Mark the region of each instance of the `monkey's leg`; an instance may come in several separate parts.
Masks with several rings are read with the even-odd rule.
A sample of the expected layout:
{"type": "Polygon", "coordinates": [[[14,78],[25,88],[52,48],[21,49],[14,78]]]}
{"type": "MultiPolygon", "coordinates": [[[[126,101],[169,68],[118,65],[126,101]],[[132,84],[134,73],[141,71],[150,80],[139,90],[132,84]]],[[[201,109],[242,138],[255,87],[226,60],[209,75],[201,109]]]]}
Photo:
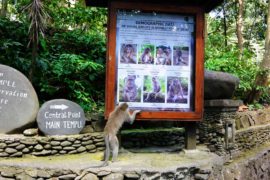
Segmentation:
{"type": "Polygon", "coordinates": [[[150,93],[148,93],[146,98],[145,101],[148,101],[150,96],[150,93]]]}
{"type": "Polygon", "coordinates": [[[156,99],[156,98],[161,94],[158,92],[153,94],[155,94],[155,101],[156,99]]]}
{"type": "Polygon", "coordinates": [[[103,157],[102,161],[105,161],[106,157],[105,159],[106,155],[106,147],[103,153],[103,157]]]}
{"type": "Polygon", "coordinates": [[[104,162],[102,166],[103,166],[107,165],[109,160],[110,154],[110,141],[111,137],[108,135],[106,135],[105,138],[105,144],[106,148],[104,154],[104,162]]]}
{"type": "Polygon", "coordinates": [[[112,138],[111,144],[112,150],[112,162],[115,162],[117,160],[119,149],[119,142],[117,138],[117,136],[113,137],[115,138],[112,138]]]}

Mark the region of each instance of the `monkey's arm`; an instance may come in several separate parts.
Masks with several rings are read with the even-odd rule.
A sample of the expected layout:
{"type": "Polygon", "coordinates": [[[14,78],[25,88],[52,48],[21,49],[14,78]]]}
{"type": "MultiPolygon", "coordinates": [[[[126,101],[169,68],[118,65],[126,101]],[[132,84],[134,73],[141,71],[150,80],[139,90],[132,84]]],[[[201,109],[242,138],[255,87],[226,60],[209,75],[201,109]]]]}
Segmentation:
{"type": "Polygon", "coordinates": [[[133,123],[135,119],[137,114],[141,112],[141,110],[137,110],[133,111],[134,112],[130,115],[129,113],[128,121],[130,124],[134,124],[133,123]]]}

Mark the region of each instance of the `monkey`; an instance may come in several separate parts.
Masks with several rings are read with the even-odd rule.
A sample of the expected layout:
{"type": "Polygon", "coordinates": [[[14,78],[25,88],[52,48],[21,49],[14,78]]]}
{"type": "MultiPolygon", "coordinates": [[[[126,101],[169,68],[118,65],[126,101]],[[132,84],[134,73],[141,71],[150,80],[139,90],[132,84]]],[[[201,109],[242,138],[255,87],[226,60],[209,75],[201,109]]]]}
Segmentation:
{"type": "Polygon", "coordinates": [[[122,103],[113,110],[109,115],[108,120],[105,126],[104,131],[105,139],[105,143],[106,147],[104,155],[104,163],[100,166],[104,166],[108,165],[108,163],[111,151],[112,151],[112,162],[115,162],[117,159],[119,148],[119,143],[116,135],[119,130],[122,126],[124,122],[129,122],[127,123],[133,124],[134,121],[137,114],[141,112],[141,110],[136,110],[131,114],[130,115],[128,104],[126,103],[122,103]]]}
{"type": "Polygon", "coordinates": [[[126,102],[132,102],[136,101],[137,95],[137,88],[135,82],[136,76],[134,75],[128,75],[125,79],[125,83],[123,93],[123,100],[126,102]]]}
{"type": "Polygon", "coordinates": [[[165,63],[165,65],[171,65],[171,51],[170,47],[168,47],[164,50],[166,58],[165,63]]]}
{"type": "Polygon", "coordinates": [[[131,114],[130,114],[128,105],[127,103],[123,103],[116,107],[114,111],[110,113],[108,120],[104,129],[105,139],[106,148],[105,155],[105,163],[103,163],[107,165],[110,154],[110,146],[112,149],[112,160],[113,162],[116,161],[118,155],[119,145],[117,137],[117,133],[123,124],[125,122],[129,122],[127,123],[133,124],[134,121],[137,114],[141,112],[141,110],[136,110],[131,114]]]}
{"type": "Polygon", "coordinates": [[[160,84],[158,80],[158,77],[152,77],[152,92],[148,93],[146,98],[145,101],[148,101],[150,97],[153,97],[154,96],[156,100],[157,95],[160,93],[161,88],[160,84]]]}
{"type": "Polygon", "coordinates": [[[169,84],[168,92],[168,96],[167,101],[170,102],[174,102],[174,103],[179,100],[182,99],[184,99],[184,96],[182,86],[180,80],[177,78],[173,79],[169,84]]]}
{"type": "MultiPolygon", "coordinates": [[[[137,114],[141,112],[141,110],[135,110],[131,115],[130,113],[128,104],[126,102],[116,106],[116,108],[109,115],[107,122],[104,129],[105,148],[104,155],[104,161],[101,165],[89,167],[90,168],[97,168],[101,167],[108,166],[109,159],[112,151],[112,162],[114,162],[117,160],[119,148],[119,143],[117,137],[117,133],[122,126],[124,122],[129,122],[127,123],[133,124],[137,114]]],[[[74,180],[78,180],[80,179],[87,174],[87,170],[85,170],[80,176],[76,177],[76,179],[74,180]]]]}
{"type": "Polygon", "coordinates": [[[151,54],[151,49],[149,48],[145,48],[143,54],[142,53],[141,58],[142,64],[152,64],[153,62],[153,58],[151,54]]]}
{"type": "Polygon", "coordinates": [[[136,64],[136,59],[134,47],[130,44],[125,44],[127,45],[123,45],[123,56],[122,54],[120,62],[121,61],[123,63],[132,64],[136,64]]]}
{"type": "Polygon", "coordinates": [[[159,47],[157,50],[156,60],[156,64],[159,65],[164,65],[166,61],[166,55],[163,49],[164,48],[159,47]]]}
{"type": "Polygon", "coordinates": [[[159,46],[157,49],[156,62],[157,65],[171,65],[171,52],[170,47],[163,46],[159,46]]]}
{"type": "Polygon", "coordinates": [[[153,87],[153,92],[157,93],[160,92],[161,89],[160,84],[158,80],[158,77],[152,77],[152,87],[153,85],[152,89],[153,87]]]}
{"type": "Polygon", "coordinates": [[[173,54],[174,65],[180,65],[181,63],[181,62],[185,64],[186,64],[184,61],[183,57],[182,56],[182,52],[180,48],[174,48],[174,56],[173,54]]]}

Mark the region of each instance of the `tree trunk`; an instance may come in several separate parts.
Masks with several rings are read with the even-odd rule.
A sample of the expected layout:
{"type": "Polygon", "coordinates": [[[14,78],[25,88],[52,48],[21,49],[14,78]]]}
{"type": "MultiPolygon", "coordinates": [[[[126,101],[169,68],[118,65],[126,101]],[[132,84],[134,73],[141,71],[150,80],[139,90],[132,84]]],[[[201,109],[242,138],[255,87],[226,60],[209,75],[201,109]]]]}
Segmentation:
{"type": "Polygon", "coordinates": [[[208,33],[207,20],[207,16],[205,13],[204,18],[204,39],[205,43],[208,37],[208,33]]]}
{"type": "Polygon", "coordinates": [[[36,36],[34,42],[33,40],[32,49],[32,56],[30,68],[29,73],[29,78],[30,82],[34,83],[33,82],[36,70],[36,64],[38,53],[38,45],[37,38],[36,36]]]}
{"type": "Polygon", "coordinates": [[[239,6],[238,11],[238,15],[236,25],[237,36],[238,42],[239,51],[240,53],[239,57],[240,61],[242,59],[243,51],[244,38],[243,37],[243,20],[244,4],[244,0],[238,0],[238,4],[239,6]]]}
{"type": "Polygon", "coordinates": [[[228,44],[227,41],[227,30],[226,15],[226,9],[225,11],[226,0],[225,0],[222,6],[223,16],[223,22],[224,36],[225,42],[224,40],[225,46],[226,48],[228,44]]]}
{"type": "Polygon", "coordinates": [[[8,0],[2,0],[2,4],[1,13],[0,15],[3,17],[6,17],[7,12],[8,0]]]}
{"type": "Polygon", "coordinates": [[[260,64],[260,70],[256,77],[253,89],[252,89],[247,98],[247,102],[250,103],[252,103],[259,100],[262,94],[262,89],[260,88],[258,90],[258,87],[263,87],[265,88],[269,87],[270,63],[270,21],[270,1],[268,1],[268,7],[267,22],[267,26],[265,44],[265,51],[263,59],[261,63],[260,64]]]}
{"type": "Polygon", "coordinates": [[[29,31],[29,47],[32,47],[32,56],[31,65],[29,71],[29,79],[32,83],[35,76],[36,68],[36,63],[38,55],[38,51],[39,37],[40,35],[44,36],[44,32],[46,27],[46,18],[48,17],[46,11],[45,13],[44,7],[41,0],[32,0],[26,8],[28,10],[30,22],[29,31]]]}

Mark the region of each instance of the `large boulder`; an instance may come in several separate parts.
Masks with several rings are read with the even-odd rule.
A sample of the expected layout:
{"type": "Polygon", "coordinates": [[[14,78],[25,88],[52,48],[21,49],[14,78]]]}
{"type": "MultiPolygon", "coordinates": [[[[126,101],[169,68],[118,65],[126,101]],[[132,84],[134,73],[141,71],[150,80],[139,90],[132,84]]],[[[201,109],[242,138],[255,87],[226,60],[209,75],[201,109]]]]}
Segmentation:
{"type": "Polygon", "coordinates": [[[236,88],[237,87],[238,87],[240,81],[238,77],[235,76],[228,73],[214,71],[210,71],[206,70],[204,76],[205,76],[204,85],[204,99],[208,100],[215,99],[231,99],[233,95],[236,88]]]}
{"type": "Polygon", "coordinates": [[[35,122],[35,120],[39,107],[39,103],[37,95],[32,85],[28,79],[21,73],[15,69],[4,65],[0,65],[0,125],[0,133],[8,133],[20,131],[24,128],[30,125],[35,122]]]}

